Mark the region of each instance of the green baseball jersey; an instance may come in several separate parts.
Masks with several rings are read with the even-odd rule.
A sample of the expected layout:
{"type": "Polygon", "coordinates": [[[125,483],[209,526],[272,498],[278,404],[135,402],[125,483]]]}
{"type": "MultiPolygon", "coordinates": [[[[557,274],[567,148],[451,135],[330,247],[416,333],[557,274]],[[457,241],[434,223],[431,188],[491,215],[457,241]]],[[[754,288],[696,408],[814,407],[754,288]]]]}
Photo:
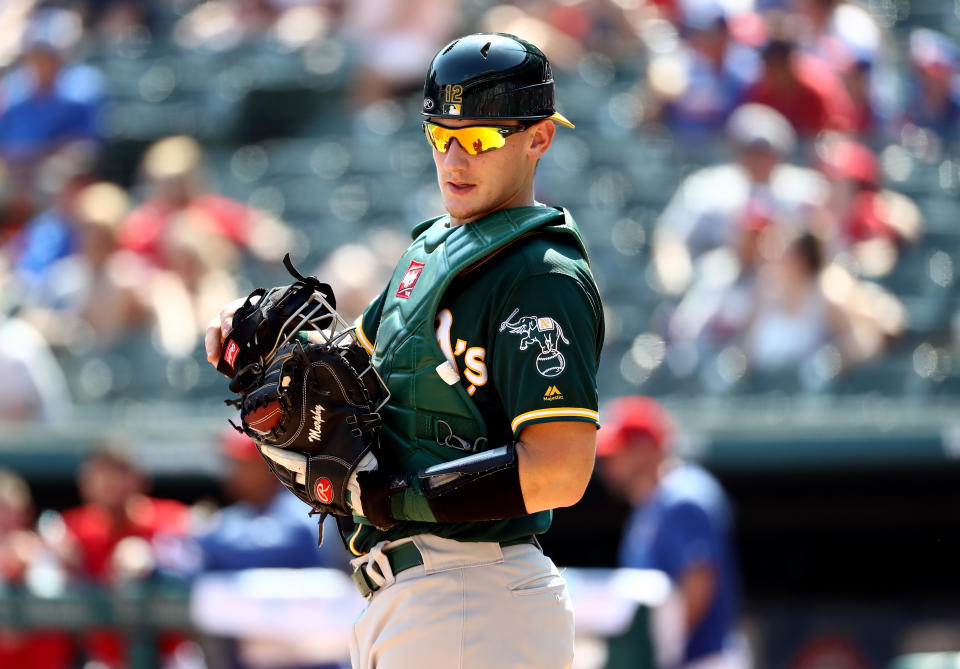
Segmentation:
{"type": "MultiPolygon", "coordinates": [[[[544,233],[524,237],[491,254],[453,279],[441,299],[435,319],[436,336],[443,353],[487,424],[488,446],[495,447],[517,439],[525,427],[537,423],[557,421],[582,421],[599,425],[596,375],[604,334],[602,304],[587,262],[578,246],[569,237],[544,233]]],[[[543,512],[520,518],[492,522],[441,524],[431,527],[433,534],[466,541],[502,540],[544,531],[550,524],[551,513],[543,512]]],[[[371,350],[387,290],[367,308],[358,323],[358,337],[371,350]]],[[[351,550],[362,553],[379,540],[401,538],[396,529],[385,532],[366,525],[358,526],[350,541],[351,550]]]]}

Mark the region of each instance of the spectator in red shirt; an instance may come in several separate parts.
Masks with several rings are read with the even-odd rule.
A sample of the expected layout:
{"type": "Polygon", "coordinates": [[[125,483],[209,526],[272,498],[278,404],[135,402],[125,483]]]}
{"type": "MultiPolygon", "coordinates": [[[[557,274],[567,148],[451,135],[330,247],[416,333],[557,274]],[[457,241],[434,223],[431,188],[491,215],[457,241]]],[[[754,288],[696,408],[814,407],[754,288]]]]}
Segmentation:
{"type": "Polygon", "coordinates": [[[879,237],[893,239],[897,235],[887,218],[881,202],[877,202],[878,178],[879,169],[876,155],[866,146],[848,139],[838,139],[828,144],[822,152],[821,168],[833,185],[833,202],[838,210],[844,214],[839,221],[841,233],[849,243],[860,242],[879,237]]]}
{"type": "MultiPolygon", "coordinates": [[[[7,583],[21,583],[29,570],[38,565],[50,550],[36,532],[30,529],[33,517],[33,505],[28,485],[21,477],[6,469],[0,469],[0,578],[7,583]]],[[[68,635],[56,631],[23,632],[12,630],[0,630],[0,667],[39,669],[69,669],[75,665],[73,643],[68,635]]]]}
{"type": "Polygon", "coordinates": [[[830,185],[830,196],[823,211],[819,212],[817,224],[831,254],[852,252],[859,273],[868,276],[882,276],[894,268],[901,245],[915,241],[922,233],[922,217],[918,208],[908,197],[881,187],[878,158],[870,148],[847,138],[839,137],[823,142],[819,149],[819,169],[828,178],[830,185]]]}
{"type": "Polygon", "coordinates": [[[81,466],[78,477],[78,486],[83,505],[64,512],[64,519],[68,532],[76,542],[79,569],[82,577],[98,583],[108,583],[115,579],[123,565],[117,563],[115,552],[121,541],[128,537],[137,537],[149,541],[161,533],[184,534],[188,532],[188,507],[177,501],[149,497],[145,494],[148,486],[146,477],[125,454],[115,449],[106,448],[92,453],[81,466]]]}
{"type": "Polygon", "coordinates": [[[777,37],[769,42],[763,52],[764,67],[760,78],[748,93],[748,100],[774,108],[787,118],[801,137],[810,139],[825,130],[845,131],[855,127],[855,107],[842,81],[829,65],[812,56],[798,52],[792,39],[777,37]]]}
{"type": "Polygon", "coordinates": [[[162,248],[164,235],[175,217],[193,221],[202,231],[216,235],[240,248],[250,251],[254,256],[267,260],[277,260],[288,246],[287,228],[266,214],[230,199],[210,192],[205,183],[203,168],[204,159],[200,145],[190,137],[178,136],[164,139],[151,146],[145,154],[141,168],[147,191],[147,199],[130,213],[120,229],[121,246],[148,257],[157,266],[165,266],[162,248]]]}
{"type": "MultiPolygon", "coordinates": [[[[174,500],[159,499],[147,496],[147,478],[124,453],[115,449],[105,448],[90,455],[82,465],[78,474],[78,487],[83,504],[62,514],[67,530],[67,554],[73,557],[75,574],[81,579],[104,585],[127,578],[147,576],[153,567],[152,541],[164,535],[186,535],[188,531],[188,507],[174,500]]],[[[110,668],[124,665],[126,650],[122,635],[111,630],[96,630],[84,635],[83,641],[87,655],[110,668]]],[[[171,645],[162,639],[161,646],[171,645]]]]}
{"type": "Polygon", "coordinates": [[[793,0],[791,21],[798,27],[798,47],[810,55],[818,58],[833,69],[845,84],[855,108],[852,129],[865,136],[881,128],[885,119],[889,118],[894,102],[889,80],[898,78],[892,67],[892,54],[882,29],[876,19],[862,3],[839,0],[793,0]]]}

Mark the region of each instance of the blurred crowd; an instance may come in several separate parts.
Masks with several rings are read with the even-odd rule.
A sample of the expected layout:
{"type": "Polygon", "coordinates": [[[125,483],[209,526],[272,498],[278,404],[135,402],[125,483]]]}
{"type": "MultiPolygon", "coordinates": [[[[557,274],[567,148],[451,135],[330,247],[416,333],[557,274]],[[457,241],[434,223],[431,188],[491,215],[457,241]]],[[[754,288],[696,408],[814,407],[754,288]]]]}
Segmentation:
{"type": "Polygon", "coordinates": [[[877,158],[867,146],[845,135],[820,138],[813,168],[791,162],[798,132],[785,116],[768,106],[747,102],[731,114],[727,130],[735,155],[731,162],[699,169],[683,181],[656,224],[654,261],[661,284],[680,299],[667,324],[670,344],[697,357],[716,355],[735,346],[742,352],[749,367],[763,372],[795,368],[828,346],[838,371],[876,356],[905,330],[905,312],[895,296],[869,280],[888,273],[895,267],[899,249],[917,240],[923,228],[920,213],[908,197],[880,188],[877,158]]]}
{"type": "MultiPolygon", "coordinates": [[[[740,375],[795,368],[815,358],[829,378],[880,354],[906,330],[906,312],[896,295],[881,286],[902,253],[923,235],[924,219],[914,202],[888,185],[888,165],[904,155],[932,164],[953,155],[960,123],[956,43],[945,34],[923,27],[898,36],[892,29],[904,7],[884,4],[881,13],[847,0],[528,0],[496,5],[462,0],[327,1],[315,0],[91,0],[84,2],[19,0],[0,7],[4,38],[0,47],[0,320],[0,367],[13,382],[0,391],[0,418],[56,420],[68,417],[71,393],[80,385],[84,399],[103,397],[95,381],[78,384],[57,362],[126,347],[165,360],[190,357],[198,348],[199,334],[218,306],[250,288],[249,275],[269,274],[286,251],[305,250],[303,221],[284,222],[268,206],[222,195],[205,146],[189,132],[143,143],[130,172],[118,176],[110,151],[117,124],[129,122],[110,115],[111,101],[126,93],[97,66],[104,54],[122,53],[133,44],[162,42],[185,53],[231,53],[232,49],[268,44],[294,54],[336,40],[350,55],[349,81],[343,92],[344,114],[383,112],[383,101],[415,99],[425,64],[438,47],[460,32],[477,28],[517,33],[540,45],[555,64],[562,99],[567,78],[609,81],[613,72],[634,71],[631,94],[618,96],[620,120],[636,131],[668,133],[675,162],[689,168],[649,233],[654,290],[662,304],[648,327],[663,343],[671,370],[680,376],[720,365],[740,375]]],[[[377,290],[400,248],[411,214],[400,210],[390,226],[346,236],[320,226],[306,235],[350,240],[344,247],[313,256],[354,316],[377,290]]],[[[253,145],[233,155],[249,171],[261,158],[253,145]]],[[[326,152],[314,172],[335,171],[337,152],[326,152]]]]}
{"type": "MultiPolygon", "coordinates": [[[[477,30],[515,33],[542,47],[556,68],[560,106],[579,109],[575,143],[632,142],[602,126],[612,123],[636,136],[668,138],[669,150],[652,158],[638,150],[631,162],[666,161],[682,174],[663,191],[639,246],[648,241],[650,266],[632,268],[646,280],[616,307],[652,304],[639,290],[656,294],[649,314],[609,313],[622,340],[639,335],[618,371],[636,388],[662,360],[675,376],[703,376],[706,390],[724,390],[742,378],[812,370],[815,388],[887,352],[910,327],[904,300],[886,281],[926,233],[922,209],[898,188],[912,164],[940,166],[939,185],[957,187],[956,153],[960,139],[960,76],[955,26],[902,28],[911,5],[904,1],[798,0],[360,0],[3,0],[0,4],[0,379],[0,421],[66,422],[75,402],[108,398],[126,375],[177,377],[200,352],[202,330],[222,304],[251,290],[251,277],[274,276],[286,251],[334,286],[343,315],[352,320],[384,284],[413,224],[438,201],[421,193],[432,185],[427,146],[385,138],[416,121],[419,93],[426,65],[437,50],[456,35],[477,30]],[[219,156],[230,155],[228,171],[247,185],[265,170],[265,150],[248,139],[296,136],[305,126],[283,124],[312,114],[266,86],[269,123],[231,124],[216,105],[205,137],[189,123],[133,141],[123,134],[192,74],[159,63],[137,79],[119,79],[128,61],[145,60],[156,46],[226,64],[198,86],[229,99],[283,74],[279,64],[292,57],[310,73],[329,75],[349,60],[335,106],[342,116],[324,119],[324,132],[342,141],[318,145],[296,195],[308,203],[314,189],[337,218],[316,212],[304,220],[284,220],[280,191],[262,187],[250,196],[226,192],[219,156]],[[368,227],[358,223],[369,209],[362,191],[329,189],[368,144],[347,148],[358,118],[378,133],[373,161],[419,180],[368,227]],[[265,73],[228,65],[240,51],[263,60],[265,73]],[[103,369],[89,362],[124,350],[127,363],[103,369]],[[148,366],[149,357],[184,365],[148,366]],[[231,139],[227,128],[241,127],[244,137],[231,139]],[[133,95],[141,106],[113,104],[133,95]]],[[[94,452],[77,471],[81,506],[61,513],[35,509],[27,484],[14,472],[0,470],[0,576],[42,589],[63,581],[110,584],[151,574],[183,575],[256,566],[341,566],[338,557],[315,551],[316,527],[293,497],[282,492],[249,442],[228,433],[221,446],[229,505],[219,510],[149,496],[149,477],[115,444],[94,452]]],[[[79,636],[0,633],[0,666],[71,667],[79,656],[111,668],[122,663],[124,640],[108,632],[79,636]]],[[[652,494],[616,477],[617,471],[653,472],[666,457],[662,447],[619,469],[607,465],[607,482],[632,502],[652,494]]],[[[694,471],[676,484],[710,491],[710,517],[727,532],[726,501],[694,471]]],[[[953,284],[952,260],[934,255],[928,267],[934,284],[953,284]]],[[[714,627],[727,625],[734,595],[724,590],[714,627]]],[[[168,657],[185,652],[186,640],[171,634],[160,641],[168,657]]],[[[609,245],[609,232],[582,225],[591,246],[609,245]]],[[[624,543],[623,563],[648,565],[642,550],[624,543]]],[[[607,463],[629,456],[624,445],[607,446],[607,463]]],[[[602,262],[595,267],[603,289],[612,281],[602,262]]],[[[728,557],[719,540],[714,551],[726,570],[728,557]]],[[[589,220],[588,199],[571,213],[589,220]]],[[[219,398],[226,390],[222,382],[207,394],[219,398]]],[[[658,568],[685,570],[679,559],[658,568]]],[[[227,651],[240,663],[242,643],[227,651]]],[[[540,174],[550,187],[549,163],[540,174]]]]}
{"type": "MultiPolygon", "coordinates": [[[[78,506],[60,512],[36,507],[27,482],[12,470],[0,469],[0,581],[9,586],[25,586],[36,596],[57,596],[67,584],[115,589],[135,580],[188,579],[198,574],[256,568],[294,568],[321,567],[347,569],[346,553],[328,521],[328,541],[318,550],[318,525],[299,501],[283,489],[250,439],[229,429],[222,436],[219,449],[224,473],[222,496],[229,502],[218,509],[213,495],[192,505],[150,495],[151,480],[131,457],[130,443],[113,436],[85,458],[77,470],[78,506]]],[[[3,631],[0,635],[0,666],[40,669],[64,669],[75,666],[128,667],[130,638],[117,630],[95,629],[80,633],[3,631]]],[[[190,661],[199,655],[195,642],[176,632],[159,634],[156,651],[165,667],[203,666],[190,661]]],[[[246,667],[244,640],[235,640],[220,652],[218,666],[246,667]]],[[[273,652],[275,666],[292,666],[281,653],[273,652]]]]}

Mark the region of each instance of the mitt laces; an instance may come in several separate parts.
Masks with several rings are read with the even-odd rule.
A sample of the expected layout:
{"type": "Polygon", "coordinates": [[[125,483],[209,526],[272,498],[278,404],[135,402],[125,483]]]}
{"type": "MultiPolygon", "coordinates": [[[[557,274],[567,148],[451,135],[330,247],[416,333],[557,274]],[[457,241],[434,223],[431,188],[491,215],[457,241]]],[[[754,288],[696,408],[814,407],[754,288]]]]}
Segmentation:
{"type": "MultiPolygon", "coordinates": [[[[359,345],[355,326],[348,324],[321,292],[314,290],[311,296],[297,309],[293,312],[281,326],[273,346],[264,356],[261,365],[262,370],[269,367],[278,349],[287,344],[301,331],[316,332],[322,345],[336,352],[351,343],[359,345]]],[[[368,355],[368,365],[362,370],[356,372],[368,387],[372,387],[371,380],[380,390],[380,400],[373,411],[378,412],[386,405],[390,398],[390,391],[368,355]]],[[[300,278],[302,282],[311,287],[313,283],[300,278]]]]}

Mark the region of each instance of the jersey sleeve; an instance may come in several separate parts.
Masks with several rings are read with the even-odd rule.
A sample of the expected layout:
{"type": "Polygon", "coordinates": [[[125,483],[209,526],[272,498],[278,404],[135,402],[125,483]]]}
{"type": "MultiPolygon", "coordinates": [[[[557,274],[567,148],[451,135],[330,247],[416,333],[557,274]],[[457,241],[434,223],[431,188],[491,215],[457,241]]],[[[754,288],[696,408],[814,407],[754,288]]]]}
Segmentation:
{"type": "Polygon", "coordinates": [[[373,353],[373,343],[376,338],[377,330],[386,296],[387,292],[387,288],[385,288],[378,297],[373,300],[364,311],[356,320],[354,324],[356,328],[357,339],[362,346],[371,354],[373,353]]]}
{"type": "Polygon", "coordinates": [[[603,318],[598,295],[574,278],[561,274],[545,274],[527,278],[518,283],[500,306],[492,332],[491,369],[499,398],[510,421],[514,439],[527,425],[557,421],[582,421],[599,425],[597,384],[596,379],[603,334],[603,318]]]}

